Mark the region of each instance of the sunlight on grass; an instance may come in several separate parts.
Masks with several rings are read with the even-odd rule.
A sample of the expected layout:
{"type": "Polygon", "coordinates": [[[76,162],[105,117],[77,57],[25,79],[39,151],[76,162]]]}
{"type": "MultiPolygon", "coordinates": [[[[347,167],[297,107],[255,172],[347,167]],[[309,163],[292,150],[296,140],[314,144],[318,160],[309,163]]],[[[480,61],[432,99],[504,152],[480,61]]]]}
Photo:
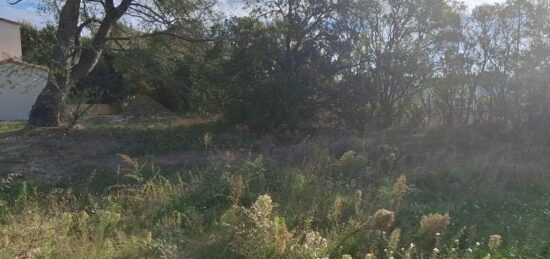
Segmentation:
{"type": "Polygon", "coordinates": [[[0,133],[17,131],[22,129],[24,128],[26,123],[22,122],[0,122],[0,133]]]}
{"type": "MultiPolygon", "coordinates": [[[[0,178],[0,222],[0,232],[6,237],[0,244],[0,258],[7,258],[24,254],[29,257],[118,258],[325,258],[487,258],[488,253],[495,258],[521,258],[516,255],[531,257],[545,253],[545,230],[540,227],[545,219],[538,214],[548,212],[548,182],[541,171],[534,170],[547,161],[529,160],[514,152],[519,146],[509,147],[498,143],[469,155],[458,149],[445,156],[454,158],[462,154],[462,159],[435,159],[441,150],[441,141],[429,136],[420,139],[408,137],[401,133],[381,138],[318,136],[304,142],[294,142],[290,145],[251,138],[246,134],[206,124],[145,131],[135,147],[145,150],[134,155],[117,155],[117,163],[95,171],[83,181],[84,188],[68,179],[63,185],[72,187],[62,189],[44,186],[37,190],[33,184],[20,183],[22,175],[5,171],[0,178]],[[186,168],[161,170],[155,162],[146,160],[141,154],[160,154],[174,151],[198,155],[186,168]],[[249,150],[269,150],[262,153],[257,151],[228,164],[218,151],[255,146],[249,150]],[[410,143],[416,141],[415,150],[430,150],[418,161],[424,166],[438,169],[425,171],[406,159],[410,143]],[[218,155],[216,159],[200,160],[200,156],[208,156],[210,150],[218,155]],[[396,144],[387,139],[410,139],[396,144]],[[516,175],[526,176],[522,180],[516,179],[516,175]],[[25,239],[30,233],[37,238],[25,239]]],[[[525,154],[531,152],[527,146],[522,146],[525,154]]]]}

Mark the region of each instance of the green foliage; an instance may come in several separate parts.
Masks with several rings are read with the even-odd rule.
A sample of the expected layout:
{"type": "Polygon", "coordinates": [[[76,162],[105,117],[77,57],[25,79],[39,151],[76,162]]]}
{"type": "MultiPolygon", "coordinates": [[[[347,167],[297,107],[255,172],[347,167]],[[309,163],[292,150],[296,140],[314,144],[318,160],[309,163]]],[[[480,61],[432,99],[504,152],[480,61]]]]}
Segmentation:
{"type": "MultiPolygon", "coordinates": [[[[140,30],[118,23],[109,37],[125,40],[107,41],[101,58],[90,75],[78,83],[79,88],[107,90],[109,103],[135,95],[148,95],[179,114],[222,115],[230,124],[244,124],[258,131],[281,131],[309,127],[343,127],[363,133],[373,129],[385,129],[395,126],[417,127],[438,125],[455,126],[486,125],[504,129],[530,127],[544,128],[549,123],[547,83],[550,79],[548,30],[550,6],[547,1],[522,0],[468,8],[459,2],[439,0],[355,0],[345,1],[311,0],[246,0],[250,13],[239,17],[225,17],[221,14],[212,15],[211,0],[194,1],[168,1],[146,8],[141,15],[169,11],[175,24],[158,24],[162,19],[156,16],[140,30]]],[[[55,41],[55,28],[51,26],[38,30],[27,24],[22,24],[23,60],[47,66],[51,48],[55,41]]],[[[84,34],[81,45],[85,50],[92,42],[84,34]]],[[[96,29],[93,24],[85,29],[93,33],[96,29]]]]}
{"type": "MultiPolygon", "coordinates": [[[[489,253],[494,257],[518,258],[522,256],[535,256],[545,253],[545,232],[539,226],[544,225],[544,219],[539,213],[547,210],[547,197],[537,191],[526,190],[521,182],[499,182],[511,176],[492,177],[492,174],[502,174],[504,168],[517,168],[519,166],[487,168],[475,163],[497,154],[489,148],[466,157],[469,162],[426,160],[437,161],[437,173],[416,172],[407,168],[414,164],[403,164],[396,148],[375,144],[365,146],[366,139],[355,139],[339,151],[330,151],[335,144],[321,137],[286,147],[275,147],[281,154],[273,150],[234,162],[212,160],[163,174],[155,165],[119,154],[117,165],[88,187],[77,191],[59,189],[39,190],[28,184],[17,185],[14,177],[3,176],[0,192],[0,231],[4,239],[0,242],[0,256],[11,257],[23,254],[28,256],[95,258],[141,257],[154,258],[190,257],[195,258],[321,258],[327,256],[338,258],[346,254],[358,259],[367,256],[403,258],[481,258],[489,253]],[[394,163],[393,167],[378,166],[389,156],[394,163]],[[446,166],[464,170],[445,173],[446,166]],[[483,177],[477,172],[468,167],[483,168],[483,177]],[[405,176],[398,176],[400,171],[407,172],[405,176]],[[299,163],[291,162],[298,156],[299,163]]],[[[520,165],[527,162],[506,152],[506,161],[520,165]]],[[[531,186],[547,191],[547,183],[540,182],[531,186]]],[[[218,149],[215,135],[207,150],[218,149]]],[[[206,150],[199,140],[192,150],[206,150]]],[[[414,146],[428,148],[428,144],[414,146]]]]}
{"type": "Polygon", "coordinates": [[[7,123],[0,123],[0,133],[9,132],[20,130],[24,128],[25,127],[25,123],[19,122],[9,122],[7,123]]]}
{"type": "Polygon", "coordinates": [[[230,32],[234,38],[231,48],[230,59],[225,65],[225,71],[227,79],[226,85],[227,93],[225,99],[224,113],[227,120],[234,123],[244,123],[261,130],[267,130],[274,127],[292,126],[299,121],[312,115],[306,105],[307,97],[310,90],[295,77],[279,65],[273,65],[281,62],[284,55],[284,47],[275,41],[281,29],[275,26],[268,26],[248,18],[244,18],[235,21],[230,27],[230,32]]]}
{"type": "Polygon", "coordinates": [[[50,62],[50,56],[53,46],[56,41],[56,28],[52,25],[48,25],[41,29],[37,29],[32,25],[28,23],[22,23],[20,28],[22,49],[23,56],[23,60],[29,63],[35,64],[37,65],[48,66],[50,62]]]}

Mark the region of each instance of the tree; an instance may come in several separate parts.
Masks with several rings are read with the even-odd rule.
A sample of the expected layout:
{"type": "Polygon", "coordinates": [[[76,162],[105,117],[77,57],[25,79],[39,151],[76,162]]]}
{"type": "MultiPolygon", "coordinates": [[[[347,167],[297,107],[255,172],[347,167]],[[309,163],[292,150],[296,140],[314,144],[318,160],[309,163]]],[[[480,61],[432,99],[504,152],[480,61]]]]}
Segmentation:
{"type": "Polygon", "coordinates": [[[338,45],[339,38],[334,28],[334,22],[337,18],[336,10],[344,7],[339,2],[324,0],[263,0],[249,2],[253,9],[249,17],[234,20],[230,25],[229,33],[230,41],[230,57],[226,67],[226,74],[229,80],[225,109],[226,118],[233,122],[246,123],[262,130],[281,128],[295,127],[298,123],[308,119],[318,110],[325,97],[324,89],[331,85],[335,74],[332,70],[336,54],[333,49],[338,45]]]}
{"type": "Polygon", "coordinates": [[[52,48],[55,43],[55,32],[56,28],[52,25],[48,25],[40,30],[28,23],[22,23],[20,28],[21,30],[21,40],[22,46],[23,60],[30,63],[38,65],[47,66],[49,61],[52,48]]]}
{"type": "Polygon", "coordinates": [[[344,112],[355,114],[349,117],[347,122],[362,130],[367,122],[378,128],[385,128],[393,125],[410,112],[420,94],[424,93],[435,75],[434,62],[438,56],[442,55],[443,47],[446,42],[453,39],[457,27],[461,23],[454,9],[444,1],[430,1],[358,0],[353,3],[349,17],[349,28],[354,48],[352,54],[352,62],[348,69],[348,77],[342,86],[348,89],[342,91],[343,96],[344,112]]]}
{"type": "MultiPolygon", "coordinates": [[[[153,34],[166,34],[182,39],[194,40],[185,30],[188,25],[196,22],[198,17],[202,17],[213,5],[212,1],[204,0],[170,0],[166,1],[154,0],[149,1],[129,0],[120,0],[117,5],[114,0],[65,0],[62,4],[57,14],[58,20],[56,35],[56,40],[51,53],[48,67],[49,73],[47,85],[38,97],[32,108],[29,119],[30,125],[40,127],[58,126],[61,122],[61,116],[70,91],[75,86],[77,81],[88,75],[95,67],[103,53],[106,43],[110,40],[125,40],[138,38],[153,34]],[[111,32],[124,15],[148,22],[153,29],[148,34],[114,38],[110,37],[111,32]],[[83,45],[81,38],[86,28],[89,32],[90,42],[83,45]]],[[[15,4],[22,0],[16,0],[15,4]]]]}
{"type": "Polygon", "coordinates": [[[80,39],[82,31],[87,24],[95,21],[91,18],[87,20],[79,25],[79,21],[81,17],[81,0],[67,0],[64,4],[59,15],[59,21],[56,36],[57,41],[53,48],[50,60],[49,69],[49,75],[47,85],[38,97],[32,108],[29,119],[29,123],[34,126],[44,127],[51,126],[58,126],[61,122],[61,117],[68,94],[77,81],[92,71],[101,56],[106,41],[112,29],[118,21],[127,10],[132,2],[131,0],[124,0],[116,7],[112,1],[106,1],[102,4],[104,8],[105,14],[94,36],[90,47],[84,48],[80,45],[80,39]]]}

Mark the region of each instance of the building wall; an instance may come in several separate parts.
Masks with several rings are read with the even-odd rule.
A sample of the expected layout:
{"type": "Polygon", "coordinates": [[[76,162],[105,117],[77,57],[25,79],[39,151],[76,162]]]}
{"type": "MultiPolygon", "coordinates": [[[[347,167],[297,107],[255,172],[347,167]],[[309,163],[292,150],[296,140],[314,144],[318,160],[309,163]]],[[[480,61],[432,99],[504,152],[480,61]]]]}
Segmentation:
{"type": "Polygon", "coordinates": [[[17,63],[4,62],[0,64],[0,121],[28,120],[31,108],[39,94],[45,86],[47,82],[47,73],[44,69],[34,68],[30,65],[26,65],[17,63]]]}
{"type": "Polygon", "coordinates": [[[2,20],[0,20],[0,60],[4,60],[10,58],[20,59],[22,55],[21,43],[20,28],[18,24],[2,20]]]}

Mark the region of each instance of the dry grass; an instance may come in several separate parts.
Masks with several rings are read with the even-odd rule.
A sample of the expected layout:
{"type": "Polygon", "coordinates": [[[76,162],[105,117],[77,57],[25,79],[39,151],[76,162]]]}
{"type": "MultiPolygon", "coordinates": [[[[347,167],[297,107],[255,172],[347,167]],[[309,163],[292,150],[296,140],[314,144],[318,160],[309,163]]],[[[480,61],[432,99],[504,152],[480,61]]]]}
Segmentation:
{"type": "Polygon", "coordinates": [[[0,135],[1,133],[12,132],[17,131],[22,129],[25,127],[25,123],[21,122],[0,122],[0,135]]]}
{"type": "Polygon", "coordinates": [[[0,159],[2,182],[0,202],[3,218],[0,229],[10,242],[0,241],[0,256],[36,256],[93,258],[131,257],[140,255],[144,257],[231,258],[281,258],[340,257],[345,254],[358,258],[386,257],[403,258],[480,258],[489,253],[497,257],[535,257],[544,255],[549,241],[543,227],[550,209],[550,186],[546,168],[550,165],[545,144],[526,140],[501,141],[474,135],[467,141],[462,133],[418,132],[385,132],[375,136],[362,137],[342,132],[323,132],[282,136],[254,136],[245,129],[229,127],[202,120],[191,120],[175,125],[155,125],[95,124],[68,131],[63,129],[35,130],[2,134],[0,142],[0,159]],[[41,183],[41,191],[19,185],[23,181],[41,183]],[[53,186],[72,187],[73,194],[51,190],[53,186]],[[25,240],[21,237],[35,232],[37,239],[25,240]]]}

